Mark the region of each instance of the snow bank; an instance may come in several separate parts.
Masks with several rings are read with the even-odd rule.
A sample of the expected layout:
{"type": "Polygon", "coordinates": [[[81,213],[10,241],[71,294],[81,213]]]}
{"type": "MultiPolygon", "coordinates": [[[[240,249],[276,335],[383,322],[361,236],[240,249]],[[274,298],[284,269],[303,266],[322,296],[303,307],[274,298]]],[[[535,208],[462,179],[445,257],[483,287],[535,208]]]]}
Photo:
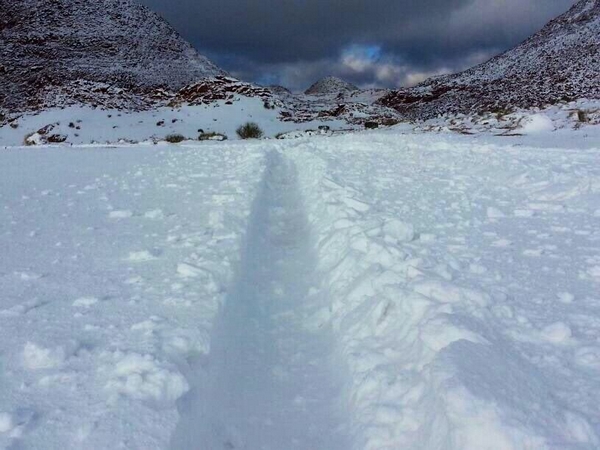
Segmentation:
{"type": "MultiPolygon", "coordinates": [[[[511,169],[504,173],[496,165],[505,164],[502,150],[497,150],[490,164],[490,152],[482,152],[480,157],[449,150],[444,143],[435,148],[405,137],[405,145],[392,144],[382,138],[363,147],[343,137],[334,149],[317,143],[289,151],[298,167],[319,249],[319,269],[324,276],[330,304],[313,317],[315,328],[332,325],[353,380],[347,391],[353,422],[351,429],[356,449],[408,448],[493,449],[592,448],[599,444],[598,424],[590,410],[575,398],[557,394],[571,390],[570,379],[553,379],[561,369],[550,364],[540,366],[537,358],[565,351],[565,345],[574,344],[571,324],[545,319],[540,330],[525,330],[519,323],[528,323],[506,295],[504,277],[511,277],[511,265],[498,265],[498,254],[516,245],[515,240],[502,238],[497,231],[506,230],[507,215],[488,201],[502,198],[502,210],[508,205],[503,190],[511,169]],[[486,232],[492,238],[488,245],[496,256],[483,265],[475,250],[486,248],[486,232]],[[377,162],[370,147],[387,145],[395,150],[379,152],[377,162]],[[459,159],[472,168],[456,174],[453,168],[459,159]],[[420,183],[414,173],[427,171],[427,187],[420,183]],[[486,193],[479,193],[480,176],[487,179],[486,193]],[[525,351],[521,342],[530,342],[535,347],[525,351]],[[426,163],[422,159],[422,148],[428,148],[426,163]],[[497,187],[491,187],[488,176],[497,181],[497,187]],[[481,218],[472,220],[476,210],[481,218]],[[451,231],[457,226],[465,231],[451,231]]],[[[595,194],[586,208],[588,221],[598,198],[595,194]]],[[[520,298],[520,290],[515,286],[508,291],[520,298]]],[[[537,185],[532,181],[524,190],[537,185]]]]}

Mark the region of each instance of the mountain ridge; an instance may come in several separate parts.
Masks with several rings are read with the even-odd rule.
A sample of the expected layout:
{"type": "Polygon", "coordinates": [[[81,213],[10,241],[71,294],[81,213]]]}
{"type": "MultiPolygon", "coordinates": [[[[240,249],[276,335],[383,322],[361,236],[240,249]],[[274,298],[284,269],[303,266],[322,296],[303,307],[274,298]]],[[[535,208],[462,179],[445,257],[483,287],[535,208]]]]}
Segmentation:
{"type": "Polygon", "coordinates": [[[395,109],[408,118],[428,119],[446,113],[471,113],[495,109],[540,107],[549,104],[581,98],[600,98],[600,0],[581,0],[564,13],[551,21],[540,30],[515,47],[479,65],[459,73],[432,78],[412,88],[394,90],[380,100],[381,104],[395,109]]]}
{"type": "Polygon", "coordinates": [[[131,0],[21,0],[15,4],[9,0],[0,0],[0,9],[3,13],[0,19],[0,74],[0,106],[13,110],[29,110],[75,103],[88,103],[136,109],[152,104],[155,91],[160,98],[160,89],[175,91],[202,78],[227,74],[200,54],[161,17],[146,7],[131,0]]]}

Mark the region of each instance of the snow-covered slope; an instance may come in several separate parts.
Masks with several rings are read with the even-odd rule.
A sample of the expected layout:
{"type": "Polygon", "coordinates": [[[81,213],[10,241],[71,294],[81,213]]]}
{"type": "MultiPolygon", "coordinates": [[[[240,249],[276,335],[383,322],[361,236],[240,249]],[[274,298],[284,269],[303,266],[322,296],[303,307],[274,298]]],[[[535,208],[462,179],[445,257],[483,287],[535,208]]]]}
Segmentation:
{"type": "Polygon", "coordinates": [[[315,131],[324,123],[333,132],[340,130],[347,130],[351,126],[342,118],[329,118],[325,121],[315,119],[297,123],[293,121],[281,120],[281,113],[285,111],[278,107],[266,108],[263,100],[258,97],[248,97],[235,95],[233,100],[217,100],[204,105],[198,97],[199,103],[192,106],[182,105],[175,108],[162,107],[141,111],[126,111],[78,106],[48,109],[35,114],[24,115],[12,121],[10,125],[0,126],[0,148],[7,146],[35,145],[50,142],[59,142],[63,145],[110,144],[164,141],[171,134],[181,135],[186,140],[198,140],[204,134],[216,133],[224,135],[229,139],[238,139],[236,131],[240,126],[250,121],[257,123],[264,133],[264,138],[274,138],[281,133],[315,131]]]}
{"type": "Polygon", "coordinates": [[[181,134],[185,139],[196,140],[204,133],[218,133],[226,135],[230,139],[237,139],[236,129],[248,121],[258,123],[267,139],[283,134],[287,137],[319,133],[323,131],[334,132],[362,129],[367,120],[389,125],[398,123],[398,113],[393,109],[374,104],[382,91],[354,91],[341,102],[330,96],[307,96],[303,94],[295,95],[283,90],[263,87],[244,82],[225,76],[215,76],[187,85],[176,93],[167,93],[149,109],[138,111],[125,111],[111,106],[110,102],[97,109],[88,105],[74,105],[21,114],[13,114],[4,121],[0,120],[0,146],[34,145],[46,142],[73,144],[112,144],[122,142],[159,141],[164,139],[170,134],[181,134]]]}
{"type": "Polygon", "coordinates": [[[354,91],[358,91],[357,87],[337,77],[330,76],[322,79],[316,82],[308,88],[305,92],[306,95],[330,95],[345,94],[354,91]]]}
{"type": "Polygon", "coordinates": [[[600,0],[581,0],[566,13],[550,22],[540,31],[515,48],[465,72],[431,79],[413,88],[396,90],[382,99],[381,103],[395,108],[406,116],[422,119],[434,117],[441,113],[464,113],[495,110],[505,110],[517,107],[530,107],[583,98],[600,99],[600,0]]]}
{"type": "Polygon", "coordinates": [[[104,106],[139,108],[152,102],[158,88],[177,90],[188,84],[208,76],[222,75],[224,72],[194,50],[191,45],[181,38],[167,22],[145,7],[131,0],[0,0],[0,108],[11,110],[37,109],[74,103],[104,106]]]}
{"type": "Polygon", "coordinates": [[[20,148],[0,151],[0,249],[0,448],[57,450],[72,449],[185,450],[189,449],[492,450],[596,450],[600,443],[600,142],[570,131],[561,149],[555,133],[538,134],[533,146],[525,137],[470,137],[453,134],[405,134],[394,130],[324,139],[93,148],[20,148]]]}
{"type": "Polygon", "coordinates": [[[362,126],[367,122],[376,122],[380,124],[396,124],[400,118],[399,113],[392,108],[381,105],[377,101],[389,91],[374,89],[362,90],[358,89],[346,90],[338,90],[334,88],[330,92],[326,89],[320,94],[293,94],[282,92],[277,92],[278,97],[283,103],[286,110],[282,115],[282,120],[303,123],[303,122],[320,120],[324,122],[340,120],[351,126],[362,126]]]}

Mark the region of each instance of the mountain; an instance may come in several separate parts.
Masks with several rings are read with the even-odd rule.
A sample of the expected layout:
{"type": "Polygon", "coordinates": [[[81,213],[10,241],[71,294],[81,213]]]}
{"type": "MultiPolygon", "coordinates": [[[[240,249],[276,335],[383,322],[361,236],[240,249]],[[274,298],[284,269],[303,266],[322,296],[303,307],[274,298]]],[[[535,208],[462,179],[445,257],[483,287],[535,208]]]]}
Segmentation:
{"type": "Polygon", "coordinates": [[[480,65],[461,73],[430,79],[413,88],[396,90],[381,99],[381,104],[394,108],[406,117],[425,119],[446,113],[467,113],[539,106],[581,98],[600,98],[600,0],[581,0],[568,11],[550,22],[540,31],[516,47],[480,65]]]}
{"type": "Polygon", "coordinates": [[[186,85],[207,77],[225,75],[223,71],[201,55],[164,20],[149,9],[130,0],[0,0],[0,107],[9,110],[30,110],[75,103],[84,103],[115,107],[142,108],[153,102],[156,95],[161,96],[161,89],[174,92],[186,85]]]}
{"type": "Polygon", "coordinates": [[[357,87],[341,79],[336,77],[330,76],[320,80],[315,83],[305,91],[305,95],[327,95],[338,94],[343,93],[343,94],[359,90],[357,87]]]}

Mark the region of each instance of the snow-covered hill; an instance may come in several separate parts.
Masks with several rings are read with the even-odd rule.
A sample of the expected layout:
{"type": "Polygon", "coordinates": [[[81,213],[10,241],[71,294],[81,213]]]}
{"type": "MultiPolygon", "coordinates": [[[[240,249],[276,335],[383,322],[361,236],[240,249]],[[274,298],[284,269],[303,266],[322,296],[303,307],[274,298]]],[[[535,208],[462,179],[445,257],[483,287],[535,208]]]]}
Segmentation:
{"type": "Polygon", "coordinates": [[[581,0],[567,12],[549,23],[540,31],[515,48],[465,72],[431,79],[413,88],[394,91],[381,100],[382,104],[396,108],[405,116],[417,119],[427,119],[442,113],[466,113],[484,111],[504,111],[519,107],[533,107],[584,98],[600,99],[600,0],[581,0]]]}
{"type": "Polygon", "coordinates": [[[308,88],[305,92],[306,95],[333,95],[344,94],[358,90],[359,88],[337,77],[330,76],[322,79],[316,82],[308,88]]]}
{"type": "Polygon", "coordinates": [[[223,71],[201,55],[163,19],[145,7],[131,0],[0,0],[0,109],[13,110],[34,110],[76,103],[91,105],[133,108],[141,108],[162,98],[160,88],[175,91],[190,83],[209,76],[224,75],[223,71]]]}

